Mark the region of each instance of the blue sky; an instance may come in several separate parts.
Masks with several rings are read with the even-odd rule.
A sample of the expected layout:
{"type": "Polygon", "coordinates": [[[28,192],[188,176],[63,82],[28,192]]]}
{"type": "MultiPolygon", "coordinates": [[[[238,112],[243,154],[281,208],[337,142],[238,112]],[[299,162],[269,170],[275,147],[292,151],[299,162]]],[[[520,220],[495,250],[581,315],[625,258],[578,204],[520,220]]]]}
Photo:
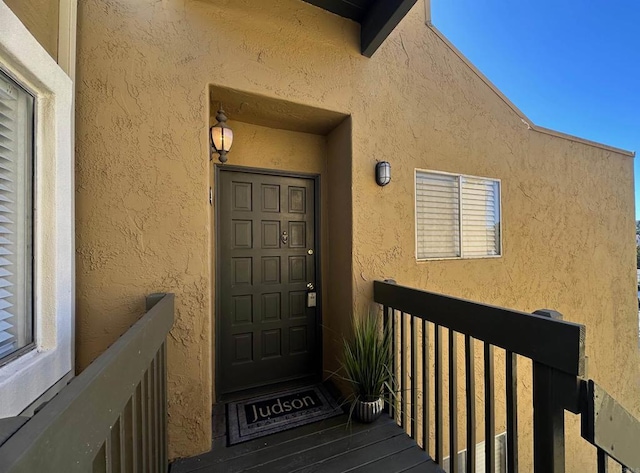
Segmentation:
{"type": "MultiPolygon", "coordinates": [[[[537,125],[640,153],[640,0],[431,0],[433,24],[520,109],[537,125]]],[[[640,219],[640,163],[635,161],[636,219],[640,219]]]]}

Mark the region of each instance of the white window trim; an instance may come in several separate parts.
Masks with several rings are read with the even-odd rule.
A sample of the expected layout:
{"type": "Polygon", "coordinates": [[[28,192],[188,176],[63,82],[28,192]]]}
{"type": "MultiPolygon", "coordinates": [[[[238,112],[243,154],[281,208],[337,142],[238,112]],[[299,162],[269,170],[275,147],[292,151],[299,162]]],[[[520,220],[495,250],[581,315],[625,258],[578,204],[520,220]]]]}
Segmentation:
{"type": "MultiPolygon", "coordinates": [[[[414,173],[413,197],[414,205],[414,255],[417,262],[439,261],[446,260],[463,260],[486,259],[494,259],[504,257],[503,232],[502,194],[502,183],[501,179],[497,178],[458,173],[453,173],[421,168],[415,168],[414,173]],[[500,254],[496,255],[472,256],[464,256],[462,245],[460,247],[461,256],[443,257],[418,258],[418,227],[417,223],[418,219],[417,198],[417,177],[419,172],[443,175],[461,178],[466,177],[480,179],[486,179],[498,182],[500,191],[499,193],[498,204],[500,219],[500,230],[499,234],[500,242],[500,254]]],[[[462,189],[460,184],[458,187],[459,198],[460,232],[462,236],[462,199],[461,197],[462,189]]]]}
{"type": "Polygon", "coordinates": [[[59,21],[58,28],[59,32],[58,43],[58,64],[72,80],[75,85],[76,65],[77,9],[77,0],[59,0],[59,21]]]}
{"type": "Polygon", "coordinates": [[[0,0],[0,67],[36,96],[34,207],[34,270],[34,331],[36,339],[35,348],[0,367],[0,418],[17,415],[42,395],[59,380],[74,370],[75,278],[74,237],[74,180],[72,130],[73,82],[35,39],[7,6],[0,0]]]}

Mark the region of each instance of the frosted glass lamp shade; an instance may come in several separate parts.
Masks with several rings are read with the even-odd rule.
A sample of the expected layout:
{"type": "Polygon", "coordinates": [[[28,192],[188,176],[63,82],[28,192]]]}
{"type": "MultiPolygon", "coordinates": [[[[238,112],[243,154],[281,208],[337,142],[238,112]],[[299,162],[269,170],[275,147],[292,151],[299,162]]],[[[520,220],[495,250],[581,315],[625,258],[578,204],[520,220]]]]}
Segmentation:
{"type": "Polygon", "coordinates": [[[391,178],[390,163],[385,161],[377,162],[375,172],[376,170],[376,183],[380,186],[385,186],[390,182],[391,178]]]}
{"type": "Polygon", "coordinates": [[[216,118],[218,123],[210,128],[210,137],[212,152],[215,152],[219,154],[219,160],[223,163],[227,161],[226,155],[232,146],[233,140],[233,131],[226,124],[227,118],[222,109],[218,111],[216,118]]]}
{"type": "Polygon", "coordinates": [[[211,127],[211,137],[212,145],[216,152],[224,151],[227,152],[230,150],[233,140],[233,132],[229,127],[217,126],[211,127]]]}

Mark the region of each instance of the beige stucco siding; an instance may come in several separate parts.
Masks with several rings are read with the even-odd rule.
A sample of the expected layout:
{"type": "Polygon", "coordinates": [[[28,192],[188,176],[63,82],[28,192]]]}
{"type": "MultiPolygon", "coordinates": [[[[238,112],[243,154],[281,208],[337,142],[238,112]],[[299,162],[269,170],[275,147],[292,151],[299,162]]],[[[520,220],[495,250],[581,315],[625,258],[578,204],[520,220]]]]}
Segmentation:
{"type": "MultiPolygon", "coordinates": [[[[212,309],[215,305],[213,261],[214,227],[208,192],[213,180],[208,147],[210,83],[338,112],[351,117],[326,137],[310,134],[302,136],[235,122],[235,144],[228,163],[326,174],[326,258],[323,262],[324,275],[335,275],[340,282],[327,283],[340,297],[326,302],[337,328],[347,327],[350,308],[364,309],[371,297],[373,279],[394,277],[399,283],[528,311],[543,307],[560,310],[568,320],[586,323],[590,375],[638,416],[640,409],[633,243],[633,161],[627,156],[532,131],[424,22],[424,3],[419,1],[371,60],[359,55],[359,26],[298,0],[168,1],[81,0],[79,6],[79,48],[77,94],[77,187],[78,363],[84,367],[143,313],[143,295],[159,290],[177,293],[176,323],[169,340],[169,380],[170,446],[172,457],[189,455],[209,449],[212,394],[212,309]],[[498,259],[425,262],[414,261],[414,168],[423,168],[502,179],[504,256],[498,259]],[[392,183],[383,189],[375,184],[372,171],[378,158],[392,162],[392,183]],[[334,255],[351,256],[348,262],[332,267],[334,255]],[[302,164],[305,147],[312,149],[310,162],[302,164]],[[282,157],[282,149],[294,151],[291,157],[282,157]]],[[[574,462],[585,452],[578,439],[569,439],[569,461],[574,462]]],[[[335,353],[325,353],[325,368],[335,367],[335,353]]],[[[520,389],[531,387],[525,379],[520,389]]]]}
{"type": "Polygon", "coordinates": [[[58,48],[59,0],[2,0],[17,16],[31,33],[51,56],[57,60],[58,48]]]}

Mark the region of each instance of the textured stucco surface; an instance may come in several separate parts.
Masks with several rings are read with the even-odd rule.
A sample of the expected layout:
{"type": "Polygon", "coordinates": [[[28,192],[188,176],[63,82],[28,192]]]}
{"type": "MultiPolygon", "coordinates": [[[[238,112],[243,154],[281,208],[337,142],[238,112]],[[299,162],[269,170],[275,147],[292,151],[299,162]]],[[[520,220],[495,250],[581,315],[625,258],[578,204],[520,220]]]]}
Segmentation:
{"type": "MultiPolygon", "coordinates": [[[[349,333],[353,311],[353,293],[351,281],[353,268],[352,255],[353,235],[352,180],[352,121],[348,118],[328,135],[328,166],[329,188],[328,197],[329,219],[327,223],[328,245],[325,245],[326,253],[323,259],[328,261],[327,275],[325,284],[328,302],[323,311],[324,340],[323,366],[326,374],[335,372],[339,367],[338,359],[341,357],[343,344],[341,338],[349,333]]],[[[340,380],[333,376],[334,383],[339,384],[340,380]]],[[[346,387],[338,386],[342,390],[346,387]]]]}
{"type": "MultiPolygon", "coordinates": [[[[213,284],[212,219],[207,193],[212,182],[206,131],[210,119],[208,83],[351,115],[348,136],[328,135],[326,162],[342,157],[334,181],[345,198],[344,215],[328,219],[328,235],[343,235],[352,242],[332,249],[337,254],[351,253],[351,276],[339,300],[336,314],[351,306],[363,311],[371,297],[373,279],[393,277],[400,283],[527,311],[544,307],[559,310],[569,320],[586,324],[590,375],[637,416],[640,412],[634,260],[633,161],[627,156],[529,130],[519,117],[424,24],[424,5],[420,1],[370,60],[359,55],[358,26],[298,0],[164,0],[80,0],[77,116],[78,363],[85,366],[141,315],[143,295],[155,291],[176,291],[177,320],[168,345],[171,456],[189,455],[209,449],[210,431],[213,284]],[[415,167],[502,179],[504,256],[499,259],[416,262],[414,256],[413,171],[415,167]],[[375,160],[388,159],[392,166],[392,184],[380,189],[373,180],[375,160]],[[353,225],[341,234],[332,223],[353,225]],[[345,150],[344,156],[333,156],[333,144],[345,150]]],[[[274,160],[270,147],[249,161],[240,140],[251,127],[237,122],[236,142],[229,163],[297,170],[295,158],[274,160]]],[[[568,452],[569,471],[591,471],[593,455],[580,439],[576,424],[569,423],[568,452]]],[[[339,209],[341,198],[328,201],[328,212],[339,209]]],[[[520,388],[524,399],[531,381],[523,377],[520,388]]],[[[265,144],[281,132],[266,130],[265,144]]],[[[346,314],[337,325],[346,327],[346,314]]]]}
{"type": "Polygon", "coordinates": [[[13,11],[31,33],[51,56],[57,60],[58,48],[59,0],[1,0],[13,11]]]}

